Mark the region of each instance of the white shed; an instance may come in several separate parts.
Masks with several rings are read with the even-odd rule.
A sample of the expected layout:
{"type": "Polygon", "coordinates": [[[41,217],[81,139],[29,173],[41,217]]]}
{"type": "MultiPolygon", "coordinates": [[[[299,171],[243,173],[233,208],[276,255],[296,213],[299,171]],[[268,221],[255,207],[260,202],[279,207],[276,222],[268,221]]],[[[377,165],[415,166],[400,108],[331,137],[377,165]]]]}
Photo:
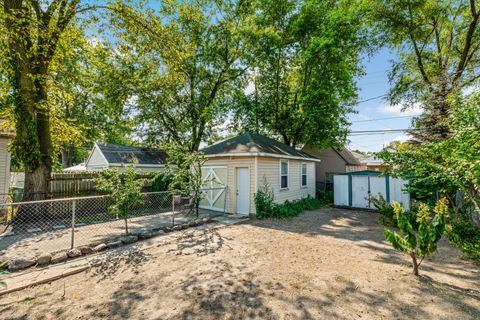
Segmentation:
{"type": "Polygon", "coordinates": [[[373,171],[359,171],[342,174],[338,174],[334,176],[334,204],[338,206],[347,206],[357,208],[375,208],[370,200],[370,197],[381,195],[388,203],[395,201],[399,202],[407,211],[410,209],[410,195],[405,190],[407,182],[400,178],[394,178],[387,174],[383,175],[381,172],[373,171]]]}
{"type": "Polygon", "coordinates": [[[201,207],[211,210],[216,210],[243,215],[255,215],[255,204],[254,199],[256,192],[267,182],[274,194],[274,201],[281,204],[286,200],[294,200],[309,197],[315,197],[315,164],[319,159],[304,152],[262,135],[251,133],[245,133],[236,137],[219,142],[204,149],[206,161],[202,169],[204,188],[208,189],[201,203],[201,207]]]}

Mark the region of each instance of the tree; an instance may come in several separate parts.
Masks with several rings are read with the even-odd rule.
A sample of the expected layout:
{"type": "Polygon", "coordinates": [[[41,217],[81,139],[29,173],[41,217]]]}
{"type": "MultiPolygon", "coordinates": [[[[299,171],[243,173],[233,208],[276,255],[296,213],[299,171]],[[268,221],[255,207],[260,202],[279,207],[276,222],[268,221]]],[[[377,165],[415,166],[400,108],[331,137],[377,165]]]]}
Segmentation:
{"type": "Polygon", "coordinates": [[[445,220],[448,215],[448,208],[446,199],[442,198],[437,204],[433,210],[435,214],[432,220],[429,206],[422,204],[420,205],[417,217],[418,231],[416,234],[413,228],[409,216],[405,214],[405,210],[395,201],[392,205],[397,218],[397,223],[402,235],[385,228],[384,232],[386,239],[394,248],[407,254],[412,258],[413,268],[413,272],[415,276],[419,276],[419,268],[425,256],[431,255],[437,251],[437,244],[445,230],[445,220]]]}
{"type": "Polygon", "coordinates": [[[129,234],[128,225],[128,220],[131,211],[134,206],[139,204],[142,202],[141,193],[142,189],[146,182],[146,179],[139,179],[135,171],[134,166],[128,166],[125,172],[121,173],[116,170],[105,170],[101,172],[101,176],[97,180],[97,188],[101,191],[108,193],[112,202],[108,209],[110,214],[123,219],[125,223],[125,230],[127,235],[129,234]]]}
{"type": "Polygon", "coordinates": [[[395,150],[384,150],[379,155],[385,162],[389,164],[393,174],[404,178],[409,181],[407,188],[414,198],[432,203],[440,197],[446,197],[452,207],[456,208],[457,214],[460,209],[455,199],[457,191],[461,191],[467,201],[474,209],[470,216],[471,222],[475,222],[474,212],[480,212],[480,143],[480,114],[479,110],[480,98],[480,92],[474,92],[469,96],[459,95],[449,100],[450,110],[449,118],[443,123],[451,134],[446,140],[425,142],[421,144],[407,142],[402,144],[395,150]]]}
{"type": "Polygon", "coordinates": [[[138,109],[138,126],[148,144],[174,143],[180,145],[186,145],[191,152],[198,150],[201,142],[207,140],[214,127],[226,118],[219,112],[218,103],[230,92],[233,81],[242,75],[244,71],[239,62],[243,48],[240,32],[242,25],[242,1],[237,2],[201,0],[203,1],[170,1],[162,5],[158,13],[148,9],[142,11],[124,10],[121,20],[113,21],[119,32],[118,37],[125,40],[120,44],[122,52],[129,52],[140,57],[137,82],[132,90],[138,109]]]}
{"type": "Polygon", "coordinates": [[[167,162],[166,173],[172,177],[169,185],[169,189],[172,195],[180,195],[192,197],[193,201],[193,206],[198,216],[200,202],[203,196],[202,191],[203,182],[202,175],[202,167],[205,161],[204,156],[202,152],[191,152],[188,146],[172,144],[165,147],[166,151],[169,156],[167,162]]]}
{"type": "Polygon", "coordinates": [[[316,0],[286,1],[259,0],[253,2],[252,14],[248,19],[250,26],[247,32],[249,76],[248,91],[246,95],[241,92],[234,102],[234,128],[240,131],[246,130],[265,133],[281,137],[284,143],[293,146],[306,143],[321,147],[345,142],[348,131],[347,113],[353,112],[352,106],[356,98],[355,77],[361,75],[360,56],[367,46],[366,35],[359,13],[355,8],[355,1],[320,1],[316,0]]]}
{"type": "Polygon", "coordinates": [[[390,79],[393,85],[389,94],[389,98],[393,104],[404,104],[406,108],[419,104],[423,109],[423,114],[415,119],[415,127],[420,130],[411,132],[419,141],[444,140],[452,133],[444,123],[448,117],[452,108],[449,98],[460,93],[464,90],[478,85],[480,60],[480,6],[477,0],[446,1],[440,0],[372,0],[365,2],[371,13],[372,25],[383,38],[385,43],[396,51],[398,60],[393,63],[390,79]]]}
{"type": "Polygon", "coordinates": [[[44,197],[49,190],[49,181],[52,165],[52,139],[50,133],[51,119],[47,101],[48,93],[47,79],[50,71],[50,67],[56,53],[59,40],[65,33],[75,16],[79,1],[53,1],[46,7],[42,1],[3,1],[3,6],[0,13],[1,23],[1,31],[5,33],[7,43],[5,59],[2,59],[10,87],[10,100],[13,105],[16,133],[13,143],[13,152],[15,156],[22,160],[25,170],[25,193],[30,196],[44,197]]]}

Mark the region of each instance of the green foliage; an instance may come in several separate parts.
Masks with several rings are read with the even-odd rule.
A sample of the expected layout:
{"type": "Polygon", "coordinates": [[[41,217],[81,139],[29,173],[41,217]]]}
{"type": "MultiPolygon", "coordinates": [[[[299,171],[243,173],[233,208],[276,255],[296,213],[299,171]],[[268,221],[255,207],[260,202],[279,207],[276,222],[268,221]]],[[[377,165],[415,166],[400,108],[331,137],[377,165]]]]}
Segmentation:
{"type": "Polygon", "coordinates": [[[158,191],[168,191],[171,183],[172,183],[173,179],[173,178],[172,174],[170,174],[162,172],[158,174],[153,178],[151,187],[151,191],[155,192],[158,191]]]}
{"type": "Polygon", "coordinates": [[[296,216],[306,210],[314,210],[326,205],[321,199],[309,197],[292,201],[287,200],[282,204],[274,203],[274,193],[270,186],[265,182],[255,195],[256,216],[260,219],[271,218],[286,218],[296,216]]]}
{"type": "Polygon", "coordinates": [[[121,173],[116,170],[106,170],[102,171],[101,175],[96,181],[98,190],[108,193],[112,202],[108,209],[109,213],[125,220],[125,230],[127,234],[129,233],[128,228],[128,219],[131,209],[142,202],[141,195],[142,189],[146,182],[145,179],[138,178],[133,166],[128,166],[125,172],[121,173]]]}
{"type": "Polygon", "coordinates": [[[385,200],[382,195],[379,195],[379,197],[370,197],[370,202],[373,203],[374,207],[376,208],[380,215],[379,222],[384,225],[387,226],[396,226],[396,215],[394,211],[394,207],[385,200]]]}
{"type": "Polygon", "coordinates": [[[355,77],[361,75],[360,56],[371,41],[366,36],[366,30],[363,26],[360,13],[356,8],[355,1],[330,1],[310,0],[294,1],[258,0],[251,2],[251,13],[248,17],[249,26],[244,32],[247,45],[245,60],[251,71],[245,85],[253,88],[247,95],[242,89],[232,100],[229,106],[234,108],[233,129],[239,131],[249,131],[276,135],[282,138],[285,143],[294,146],[305,143],[321,147],[345,141],[347,133],[347,114],[354,111],[351,107],[356,98],[355,77]]]}
{"type": "Polygon", "coordinates": [[[413,143],[404,143],[393,151],[386,150],[380,153],[380,157],[391,167],[394,175],[400,176],[409,181],[407,188],[413,198],[432,204],[439,195],[447,197],[454,206],[453,199],[457,190],[462,191],[468,203],[476,210],[480,210],[480,156],[480,129],[478,125],[480,121],[480,113],[478,109],[480,102],[480,92],[475,91],[467,98],[459,97],[452,102],[453,107],[449,119],[444,123],[455,133],[444,140],[419,144],[413,143]]]}
{"type": "Polygon", "coordinates": [[[169,191],[174,195],[180,195],[193,197],[193,201],[196,212],[198,216],[199,205],[202,198],[202,187],[203,183],[202,178],[202,173],[201,169],[205,161],[204,153],[200,152],[191,152],[188,146],[184,145],[175,145],[166,145],[165,150],[169,156],[167,161],[166,174],[171,176],[171,181],[169,185],[169,191]]]}
{"type": "Polygon", "coordinates": [[[412,258],[413,266],[413,273],[418,277],[418,269],[425,256],[431,255],[437,251],[437,244],[445,230],[445,220],[448,215],[448,208],[446,199],[442,198],[433,209],[434,217],[431,217],[431,208],[424,204],[420,205],[416,220],[418,224],[418,232],[415,232],[409,217],[399,203],[395,202],[392,204],[397,220],[397,224],[402,234],[390,230],[385,228],[384,233],[386,239],[394,248],[407,254],[412,258]],[[421,257],[421,261],[417,262],[418,257],[421,257]]]}
{"type": "Polygon", "coordinates": [[[462,93],[463,89],[479,86],[477,71],[480,60],[480,30],[478,26],[480,15],[480,7],[476,1],[404,0],[367,0],[362,3],[368,12],[372,25],[372,30],[378,34],[384,42],[397,53],[390,74],[391,87],[389,97],[392,104],[401,104],[405,107],[420,106],[423,110],[422,116],[416,117],[414,125],[421,130],[411,133],[422,141],[444,140],[453,131],[443,123],[449,116],[452,106],[448,98],[462,93]]]}
{"type": "Polygon", "coordinates": [[[174,0],[165,2],[155,11],[140,5],[133,9],[121,5],[120,20],[114,15],[112,22],[114,33],[119,37],[121,50],[133,58],[132,67],[139,66],[136,72],[136,79],[131,89],[135,94],[138,111],[137,120],[146,141],[151,144],[174,143],[187,146],[190,151],[197,151],[201,142],[206,140],[214,133],[214,128],[225,121],[225,113],[219,111],[220,102],[234,89],[234,81],[243,75],[245,68],[240,63],[244,41],[240,36],[244,21],[244,2],[216,1],[207,0],[193,1],[174,0]]]}
{"type": "Polygon", "coordinates": [[[322,204],[327,205],[332,205],[334,201],[334,198],[333,191],[322,191],[318,190],[316,193],[316,197],[322,204]]]}
{"type": "Polygon", "coordinates": [[[451,242],[461,250],[465,256],[471,259],[480,259],[480,228],[473,225],[467,221],[452,221],[447,231],[447,236],[451,242]]]}

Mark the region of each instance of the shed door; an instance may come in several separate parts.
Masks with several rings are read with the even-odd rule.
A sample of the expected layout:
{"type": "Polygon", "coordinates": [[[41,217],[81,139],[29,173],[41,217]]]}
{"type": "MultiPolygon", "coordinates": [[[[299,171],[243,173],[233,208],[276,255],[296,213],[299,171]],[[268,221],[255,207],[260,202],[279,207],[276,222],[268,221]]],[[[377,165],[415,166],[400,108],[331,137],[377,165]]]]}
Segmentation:
{"type": "MultiPolygon", "coordinates": [[[[373,197],[377,197],[380,195],[386,200],[387,200],[386,191],[386,180],[384,176],[370,176],[370,195],[373,197]]],[[[373,207],[373,204],[370,206],[373,207]]]]}
{"type": "Polygon", "coordinates": [[[369,208],[369,203],[368,199],[369,193],[369,176],[358,176],[352,175],[352,206],[359,208],[369,208]]]}
{"type": "Polygon", "coordinates": [[[236,211],[238,214],[247,215],[249,214],[249,181],[248,168],[236,168],[236,211]]]}

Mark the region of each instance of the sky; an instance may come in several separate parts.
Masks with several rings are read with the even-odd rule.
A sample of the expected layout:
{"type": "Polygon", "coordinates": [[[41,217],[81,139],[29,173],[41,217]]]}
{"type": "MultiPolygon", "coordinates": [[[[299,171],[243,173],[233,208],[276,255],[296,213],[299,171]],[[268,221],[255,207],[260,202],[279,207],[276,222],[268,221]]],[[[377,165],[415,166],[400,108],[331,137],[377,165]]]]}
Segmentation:
{"type": "MultiPolygon", "coordinates": [[[[374,99],[369,101],[361,102],[362,101],[384,95],[388,92],[390,86],[388,80],[388,73],[391,67],[390,61],[396,57],[387,49],[383,49],[378,52],[365,63],[365,67],[366,75],[360,79],[358,79],[359,95],[358,101],[360,101],[354,109],[359,113],[350,115],[349,118],[352,123],[350,130],[354,132],[358,131],[373,130],[398,129],[405,129],[410,127],[412,117],[419,114],[421,110],[413,108],[402,112],[400,106],[392,106],[383,98],[374,99]],[[393,116],[398,118],[391,119],[393,116]]],[[[350,142],[347,147],[353,150],[368,151],[373,152],[381,150],[383,146],[394,140],[399,140],[404,141],[409,138],[406,133],[390,132],[392,133],[369,134],[353,136],[349,136],[350,142]]]]}

